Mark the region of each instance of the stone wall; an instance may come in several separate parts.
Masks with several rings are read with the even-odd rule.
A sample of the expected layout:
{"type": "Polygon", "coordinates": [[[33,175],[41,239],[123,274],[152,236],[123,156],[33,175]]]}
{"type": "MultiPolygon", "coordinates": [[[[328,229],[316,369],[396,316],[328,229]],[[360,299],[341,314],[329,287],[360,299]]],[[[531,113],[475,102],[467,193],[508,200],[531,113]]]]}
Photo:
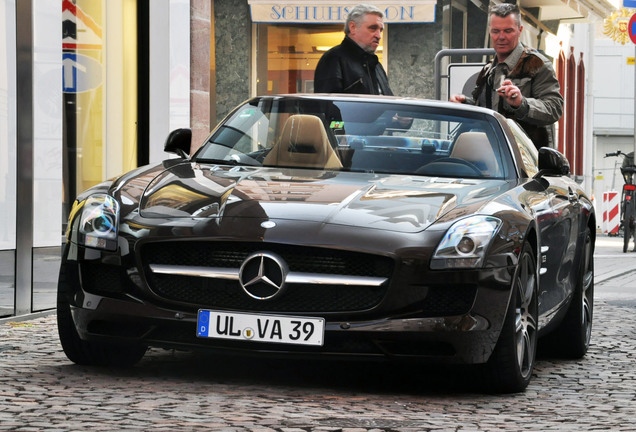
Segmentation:
{"type": "MultiPolygon", "coordinates": [[[[436,85],[434,81],[434,61],[436,54],[443,48],[443,26],[442,5],[439,1],[436,10],[436,21],[432,23],[412,24],[395,24],[389,27],[388,34],[388,68],[389,82],[395,95],[410,97],[434,98],[436,85]]],[[[468,48],[482,48],[487,24],[487,13],[469,3],[468,37],[467,44],[468,48]]],[[[481,62],[483,58],[474,56],[467,61],[481,62]]],[[[446,85],[444,79],[441,84],[446,85]]]]}
{"type": "Polygon", "coordinates": [[[191,12],[190,18],[191,32],[190,50],[191,54],[190,93],[190,102],[192,141],[191,153],[193,153],[209,134],[210,128],[210,43],[211,9],[210,0],[191,0],[190,4],[191,12]]]}
{"type": "Polygon", "coordinates": [[[234,108],[249,97],[250,77],[251,22],[248,1],[232,2],[225,0],[214,0],[215,35],[216,95],[216,118],[211,123],[216,124],[234,108]]]}
{"type": "Polygon", "coordinates": [[[434,98],[435,94],[434,71],[434,59],[442,44],[442,33],[441,12],[438,11],[437,21],[433,23],[415,24],[395,24],[389,27],[388,36],[388,68],[387,72],[391,88],[396,96],[434,98]]]}

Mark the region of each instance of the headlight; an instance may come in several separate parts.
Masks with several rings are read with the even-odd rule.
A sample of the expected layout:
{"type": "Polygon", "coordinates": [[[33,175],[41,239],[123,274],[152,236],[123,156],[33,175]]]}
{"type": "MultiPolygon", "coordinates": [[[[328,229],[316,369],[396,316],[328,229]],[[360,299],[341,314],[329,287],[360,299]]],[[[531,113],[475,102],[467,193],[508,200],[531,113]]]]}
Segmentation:
{"type": "Polygon", "coordinates": [[[467,268],[476,268],[482,265],[484,257],[487,247],[502,223],[499,219],[489,216],[473,216],[461,220],[452,225],[445,235],[434,253],[431,263],[431,269],[467,268]]]}
{"type": "Polygon", "coordinates": [[[112,250],[116,250],[117,246],[117,241],[119,217],[119,205],[117,201],[108,195],[102,194],[97,194],[89,197],[85,202],[81,212],[79,224],[80,242],[85,246],[102,249],[112,250]]]}

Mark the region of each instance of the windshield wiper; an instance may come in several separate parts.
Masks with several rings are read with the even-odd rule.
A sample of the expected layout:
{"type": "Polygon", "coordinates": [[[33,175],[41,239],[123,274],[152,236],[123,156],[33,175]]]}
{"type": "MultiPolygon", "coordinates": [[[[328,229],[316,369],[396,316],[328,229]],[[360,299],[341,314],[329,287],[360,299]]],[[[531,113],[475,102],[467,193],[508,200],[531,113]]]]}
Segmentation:
{"type": "Polygon", "coordinates": [[[261,166],[261,163],[257,160],[247,155],[243,154],[239,156],[238,154],[233,154],[229,159],[207,158],[198,158],[194,160],[195,162],[202,163],[237,166],[239,165],[254,166],[261,166]]]}
{"type": "Polygon", "coordinates": [[[241,162],[239,160],[233,159],[228,160],[224,159],[199,158],[195,158],[193,162],[210,164],[231,165],[237,165],[241,162]]]}

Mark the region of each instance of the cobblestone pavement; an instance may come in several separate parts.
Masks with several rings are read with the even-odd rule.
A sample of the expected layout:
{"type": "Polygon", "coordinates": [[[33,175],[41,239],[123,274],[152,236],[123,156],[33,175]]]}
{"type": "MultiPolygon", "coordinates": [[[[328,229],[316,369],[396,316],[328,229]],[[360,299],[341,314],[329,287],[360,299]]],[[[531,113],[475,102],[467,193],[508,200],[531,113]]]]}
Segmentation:
{"type": "MultiPolygon", "coordinates": [[[[216,358],[208,355],[152,349],[136,367],[123,371],[73,365],[62,353],[58,340],[54,315],[25,321],[3,321],[0,326],[0,430],[36,431],[75,430],[171,430],[279,431],[290,432],[313,431],[595,431],[636,431],[636,265],[624,271],[612,252],[595,259],[599,272],[592,348],[583,360],[569,361],[540,358],[532,382],[525,393],[510,395],[482,395],[463,383],[462,371],[428,368],[387,368],[375,365],[216,358]],[[632,291],[625,290],[625,283],[630,283],[632,291]]],[[[636,264],[636,258],[633,253],[630,263],[636,264]]]]}

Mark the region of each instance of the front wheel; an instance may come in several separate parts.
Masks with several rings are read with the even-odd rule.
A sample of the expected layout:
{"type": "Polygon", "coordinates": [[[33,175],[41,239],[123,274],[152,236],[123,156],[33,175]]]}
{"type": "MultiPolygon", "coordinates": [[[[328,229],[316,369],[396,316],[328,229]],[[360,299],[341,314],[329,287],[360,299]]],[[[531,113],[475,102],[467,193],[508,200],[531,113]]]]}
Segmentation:
{"type": "Polygon", "coordinates": [[[508,393],[524,391],[530,381],[535,363],[538,331],[537,273],[536,260],[531,247],[526,242],[522,249],[513,282],[512,291],[504,324],[494,351],[485,367],[485,386],[487,390],[497,393],[508,393]]]}
{"type": "Polygon", "coordinates": [[[123,368],[133,366],[143,357],[147,349],[143,346],[108,343],[93,341],[86,341],[81,339],[75,327],[68,298],[69,294],[69,288],[66,280],[65,267],[63,263],[58,284],[57,301],[57,313],[58,335],[64,352],[70,361],[82,365],[108,366],[123,368]]]}

